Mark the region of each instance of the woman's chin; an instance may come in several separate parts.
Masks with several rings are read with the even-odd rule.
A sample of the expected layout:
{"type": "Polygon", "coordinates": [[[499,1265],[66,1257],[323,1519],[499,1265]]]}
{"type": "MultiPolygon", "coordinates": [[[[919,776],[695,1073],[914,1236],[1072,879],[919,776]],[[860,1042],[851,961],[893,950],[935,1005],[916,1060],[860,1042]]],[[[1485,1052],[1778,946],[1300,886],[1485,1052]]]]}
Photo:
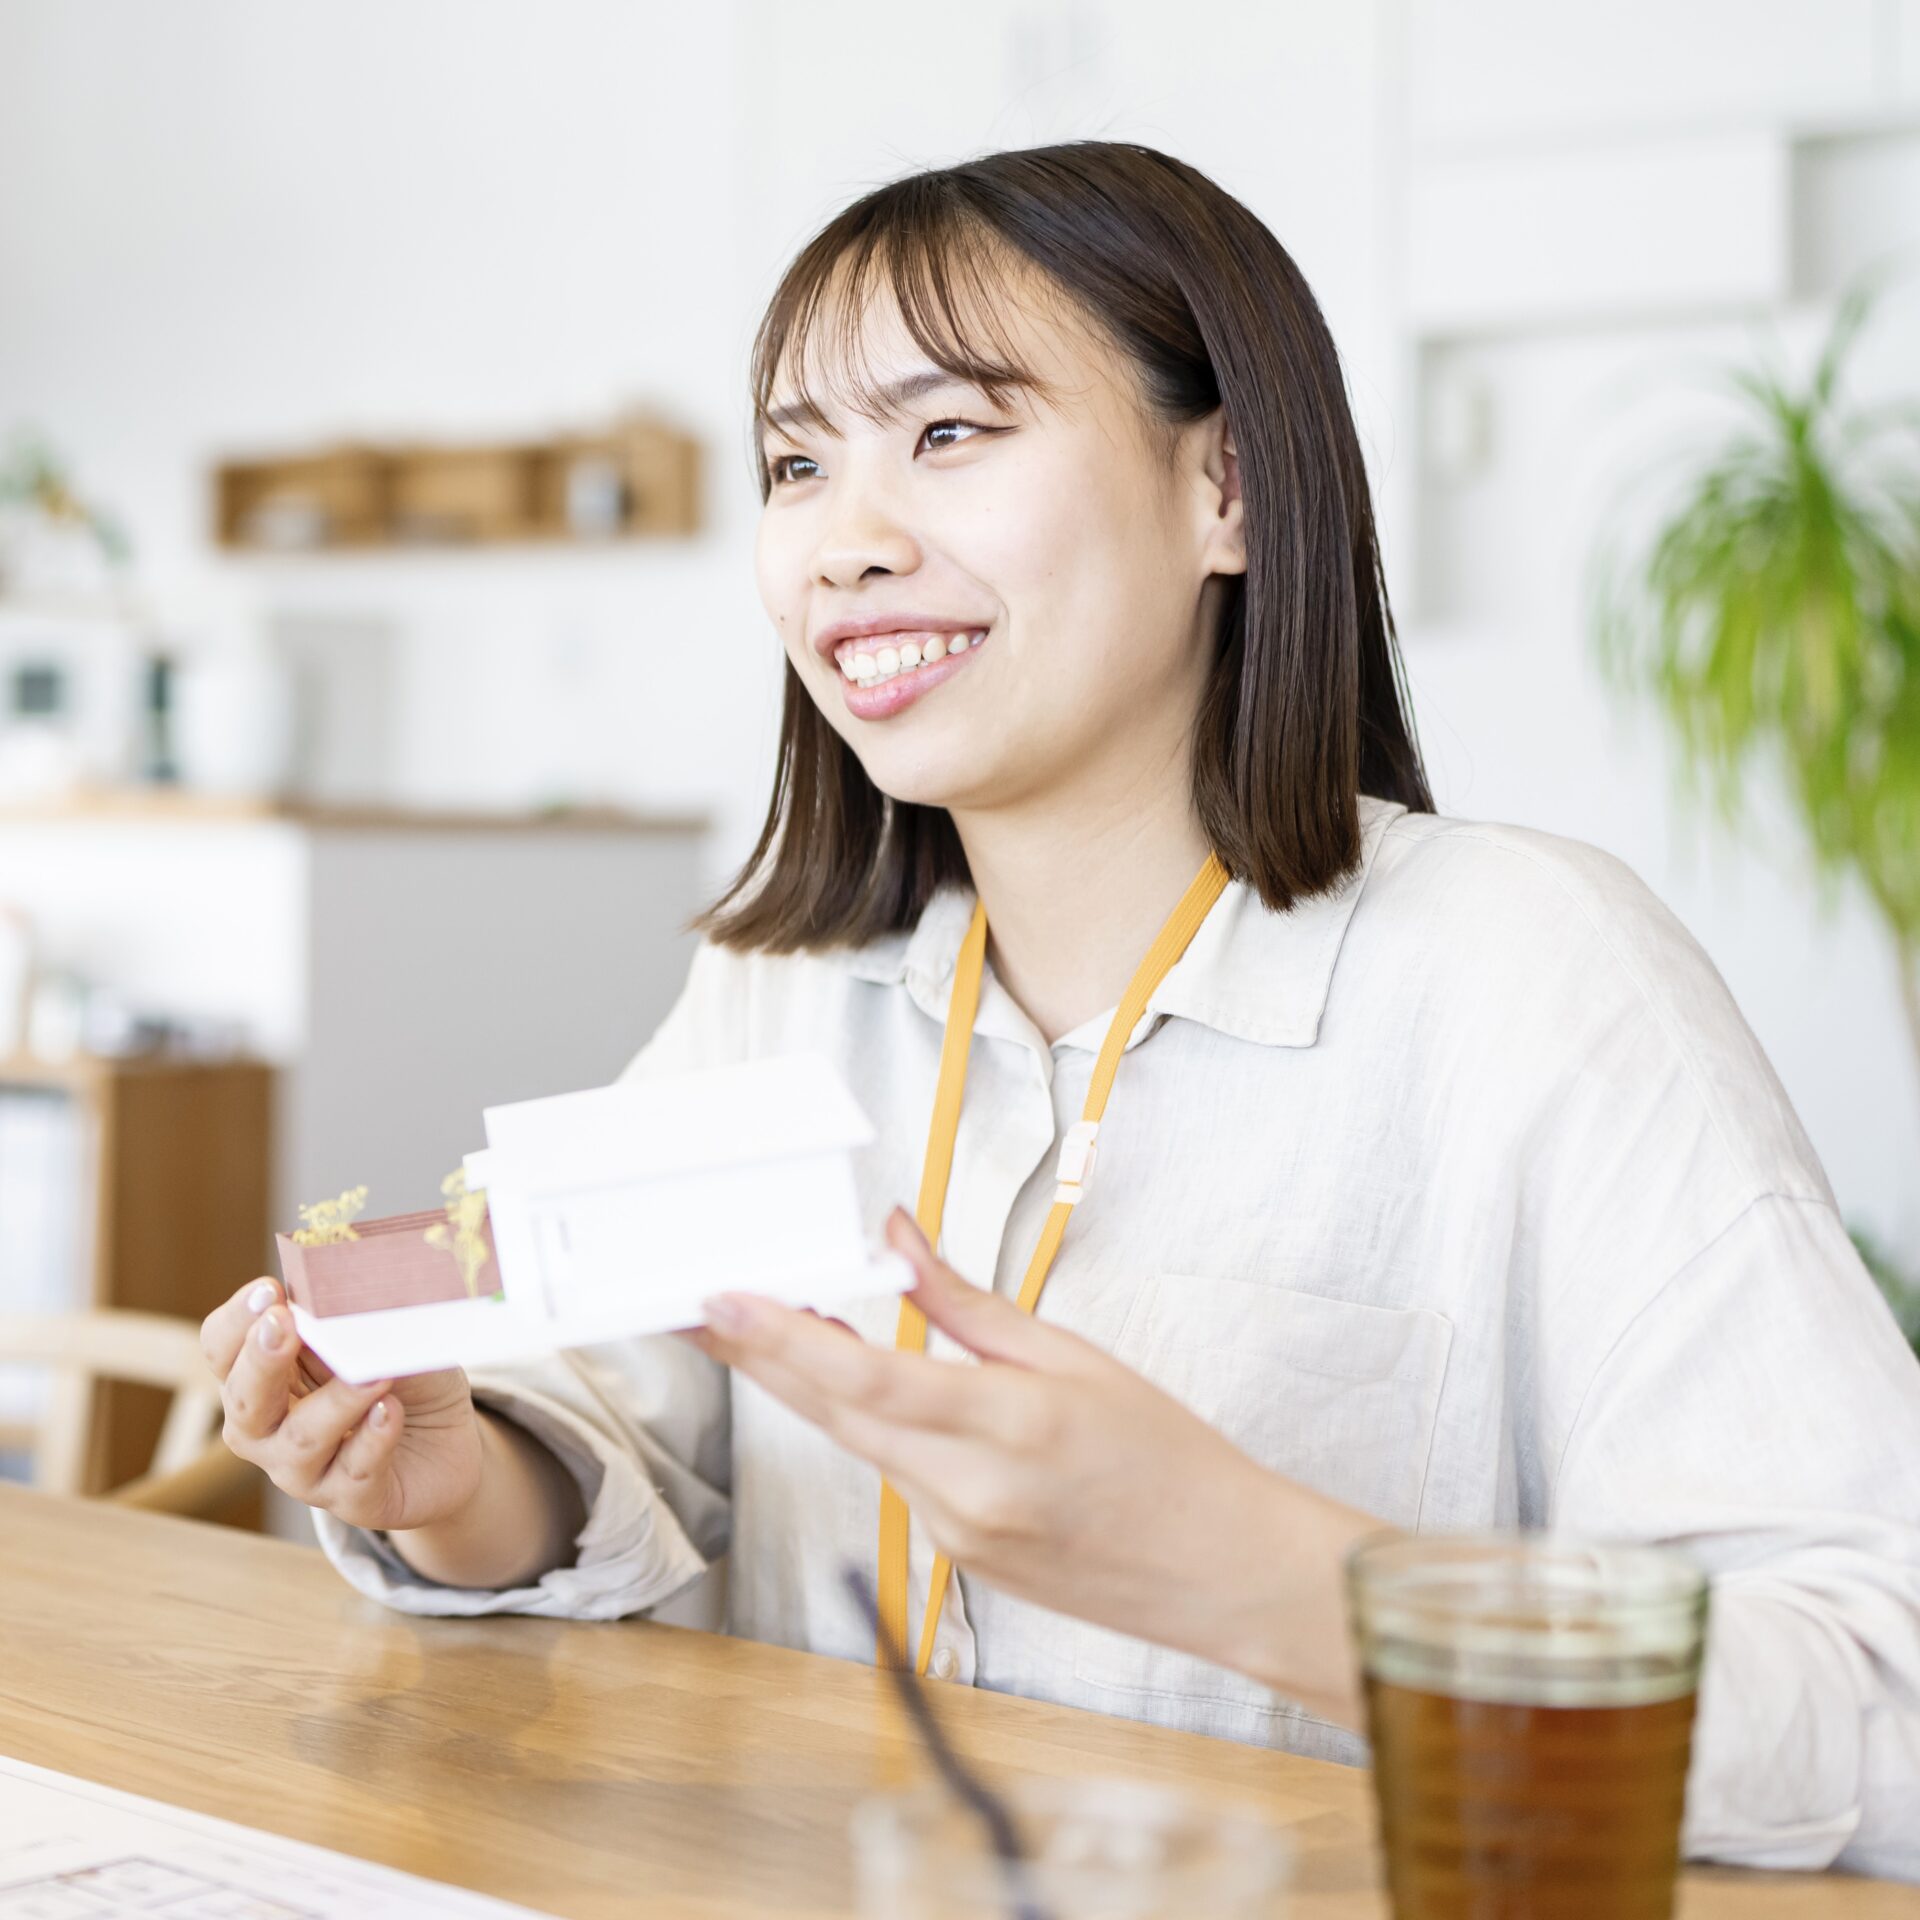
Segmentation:
{"type": "Polygon", "coordinates": [[[1002,795],[1012,782],[983,776],[978,757],[957,749],[951,754],[898,754],[876,751],[862,757],[863,768],[875,787],[895,804],[954,810],[962,810],[993,806],[997,792],[1002,795]]]}

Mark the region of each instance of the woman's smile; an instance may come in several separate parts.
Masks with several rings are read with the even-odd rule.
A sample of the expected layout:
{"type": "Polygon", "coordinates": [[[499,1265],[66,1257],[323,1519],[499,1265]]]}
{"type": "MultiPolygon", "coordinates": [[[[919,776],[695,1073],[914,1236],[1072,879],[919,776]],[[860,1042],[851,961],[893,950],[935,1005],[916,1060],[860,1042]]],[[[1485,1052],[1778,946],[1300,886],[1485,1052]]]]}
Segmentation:
{"type": "Polygon", "coordinates": [[[986,641],[986,628],[953,634],[901,632],[845,641],[834,651],[843,679],[843,695],[848,711],[861,720],[879,720],[893,716],[954,676],[986,641]]]}

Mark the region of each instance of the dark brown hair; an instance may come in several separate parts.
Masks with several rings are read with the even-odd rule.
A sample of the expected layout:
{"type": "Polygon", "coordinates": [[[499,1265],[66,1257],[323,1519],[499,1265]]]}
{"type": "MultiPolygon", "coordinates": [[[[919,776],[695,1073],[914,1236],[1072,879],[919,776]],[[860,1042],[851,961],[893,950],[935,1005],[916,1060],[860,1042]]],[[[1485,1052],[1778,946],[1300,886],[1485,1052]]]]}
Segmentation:
{"type": "MultiPolygon", "coordinates": [[[[1361,792],[1432,810],[1406,700],[1365,473],[1334,344],[1310,289],[1280,242],[1247,208],[1193,168],[1146,146],[1088,141],[998,154],[896,180],[849,206],[805,245],[784,274],[755,337],[751,370],[758,476],[763,502],[771,482],[758,440],[780,375],[818,416],[805,380],[827,293],[839,292],[841,364],[856,364],[860,316],[876,287],[892,292],[911,337],[935,365],[992,396],[1040,384],[1016,362],[992,316],[1009,299],[1009,254],[1104,330],[1135,366],[1152,416],[1172,431],[1223,406],[1239,452],[1248,571],[1226,582],[1214,666],[1197,714],[1192,759],[1196,817],[1221,862],[1275,911],[1336,884],[1358,861],[1361,792]]],[[[780,952],[857,943],[912,925],[937,888],[969,879],[958,836],[946,811],[883,796],[788,666],[774,792],[760,839],[735,881],[698,925],[722,945],[780,952]]],[[[879,406],[856,368],[852,396],[871,415],[879,406]]]]}

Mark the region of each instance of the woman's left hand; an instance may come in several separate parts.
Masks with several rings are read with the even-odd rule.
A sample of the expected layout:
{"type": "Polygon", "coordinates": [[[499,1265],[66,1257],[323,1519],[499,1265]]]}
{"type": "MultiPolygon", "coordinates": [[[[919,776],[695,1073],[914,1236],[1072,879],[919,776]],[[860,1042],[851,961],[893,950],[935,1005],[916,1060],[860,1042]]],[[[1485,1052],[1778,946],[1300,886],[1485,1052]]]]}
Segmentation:
{"type": "Polygon", "coordinates": [[[1344,1617],[1341,1564],[1348,1546],[1381,1524],[1263,1468],[1172,1398],[1092,1345],[961,1279],[935,1257],[909,1214],[895,1210],[886,1238],[916,1269],[915,1302],[930,1322],[984,1362],[977,1367],[869,1345],[841,1324],[749,1295],[725,1294],[708,1303],[708,1326],[687,1336],[807,1418],[894,1483],[941,1549],[972,1574],[1021,1599],[1237,1668],[1347,1726],[1359,1725],[1358,1695],[1344,1617]]]}

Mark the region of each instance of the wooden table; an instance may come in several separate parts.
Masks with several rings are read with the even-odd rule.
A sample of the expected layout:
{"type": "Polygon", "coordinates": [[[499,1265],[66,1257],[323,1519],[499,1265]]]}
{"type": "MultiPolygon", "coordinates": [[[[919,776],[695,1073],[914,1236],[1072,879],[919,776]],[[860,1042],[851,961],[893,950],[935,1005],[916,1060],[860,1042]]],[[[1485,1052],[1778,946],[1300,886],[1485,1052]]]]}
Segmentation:
{"type": "MultiPolygon", "coordinates": [[[[648,1623],[414,1620],[361,1599],[312,1550],[190,1522],[0,1489],[0,1753],[583,1920],[819,1920],[850,1911],[847,1813],[863,1793],[919,1775],[915,1745],[881,1676],[858,1665],[648,1623]]],[[[1379,1916],[1367,1775],[1287,1755],[993,1694],[951,1687],[939,1699],[958,1746],[994,1775],[1100,1773],[1194,1787],[1257,1805],[1289,1831],[1298,1851],[1296,1916],[1379,1916]]],[[[1716,1871],[1687,1876],[1685,1919],[1920,1916],[1920,1890],[1830,1876],[1765,1876],[1716,1871]]]]}

